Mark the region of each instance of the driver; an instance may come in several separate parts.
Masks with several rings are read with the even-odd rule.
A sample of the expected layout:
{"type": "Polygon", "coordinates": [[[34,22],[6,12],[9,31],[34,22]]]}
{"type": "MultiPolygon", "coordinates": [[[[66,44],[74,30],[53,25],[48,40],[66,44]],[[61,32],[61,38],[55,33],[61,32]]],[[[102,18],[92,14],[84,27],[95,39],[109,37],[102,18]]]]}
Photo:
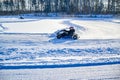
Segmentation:
{"type": "Polygon", "coordinates": [[[75,31],[74,27],[69,27],[69,29],[68,34],[72,36],[75,32],[75,31]]]}

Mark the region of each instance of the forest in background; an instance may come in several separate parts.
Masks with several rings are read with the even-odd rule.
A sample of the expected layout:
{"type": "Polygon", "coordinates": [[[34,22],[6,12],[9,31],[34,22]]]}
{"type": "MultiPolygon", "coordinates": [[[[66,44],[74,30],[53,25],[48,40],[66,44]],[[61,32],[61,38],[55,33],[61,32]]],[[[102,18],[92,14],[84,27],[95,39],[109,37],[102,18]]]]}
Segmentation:
{"type": "Polygon", "coordinates": [[[103,14],[107,15],[105,14],[112,14],[117,15],[115,14],[120,14],[120,0],[0,0],[0,15],[15,15],[31,13],[36,13],[43,14],[43,13],[47,15],[47,14],[52,13],[70,15],[79,15],[77,14],[81,15],[83,14],[87,15],[89,14],[90,15],[103,14]]]}

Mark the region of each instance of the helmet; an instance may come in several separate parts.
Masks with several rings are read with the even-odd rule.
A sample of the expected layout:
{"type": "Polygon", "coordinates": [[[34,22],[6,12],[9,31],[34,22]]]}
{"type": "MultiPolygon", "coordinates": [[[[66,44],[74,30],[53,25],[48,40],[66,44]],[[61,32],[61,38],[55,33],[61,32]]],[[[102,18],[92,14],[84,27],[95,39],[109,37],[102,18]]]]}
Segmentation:
{"type": "Polygon", "coordinates": [[[74,27],[69,27],[69,29],[74,29],[74,27]]]}

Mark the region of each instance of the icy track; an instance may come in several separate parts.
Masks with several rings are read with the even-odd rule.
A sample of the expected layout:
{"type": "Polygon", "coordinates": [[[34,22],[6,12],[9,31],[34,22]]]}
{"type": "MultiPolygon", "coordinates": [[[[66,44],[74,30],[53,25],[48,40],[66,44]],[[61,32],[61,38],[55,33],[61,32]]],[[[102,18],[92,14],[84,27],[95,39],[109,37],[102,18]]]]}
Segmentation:
{"type": "Polygon", "coordinates": [[[1,30],[0,37],[0,69],[18,69],[39,68],[53,68],[68,67],[89,66],[101,65],[116,64],[120,64],[120,20],[118,19],[111,19],[113,18],[107,19],[103,18],[101,19],[97,19],[91,18],[87,19],[71,18],[67,18],[63,19],[59,18],[50,18],[42,19],[44,18],[36,19],[23,19],[23,20],[15,18],[1,18],[0,21],[3,27],[0,27],[0,32],[1,30]],[[68,27],[69,26],[73,26],[76,28],[76,32],[80,35],[80,39],[79,40],[65,39],[61,39],[59,40],[55,38],[55,36],[54,32],[60,29],[68,27]]]}

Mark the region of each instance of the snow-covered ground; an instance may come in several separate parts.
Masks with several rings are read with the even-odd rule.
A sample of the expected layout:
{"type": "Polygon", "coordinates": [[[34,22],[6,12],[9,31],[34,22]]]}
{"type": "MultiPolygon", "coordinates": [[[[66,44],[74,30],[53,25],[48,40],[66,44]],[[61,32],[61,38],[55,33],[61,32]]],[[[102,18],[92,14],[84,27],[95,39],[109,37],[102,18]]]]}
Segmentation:
{"type": "MultiPolygon", "coordinates": [[[[57,73],[54,71],[58,71],[57,75],[58,74],[62,74],[70,76],[72,75],[72,73],[70,74],[64,73],[64,70],[66,70],[66,67],[73,67],[69,69],[74,72],[75,67],[80,67],[84,68],[84,70],[86,74],[90,73],[89,69],[92,67],[92,69],[96,69],[95,72],[99,71],[99,66],[102,65],[107,65],[106,67],[102,66],[102,68],[106,68],[106,69],[111,67],[120,70],[119,66],[120,62],[120,19],[112,18],[70,18],[58,17],[48,18],[50,17],[45,18],[45,19],[41,17],[39,18],[33,18],[35,17],[30,18],[20,19],[16,17],[0,17],[0,25],[1,23],[0,30],[0,69],[5,69],[0,71],[2,74],[1,80],[6,80],[5,75],[9,74],[9,70],[8,69],[27,69],[26,71],[34,71],[34,69],[39,68],[40,72],[41,70],[48,70],[45,68],[52,68],[51,71],[52,69],[55,75],[57,73]],[[81,37],[77,40],[67,39],[56,39],[55,34],[57,30],[65,28],[70,26],[74,26],[76,30],[76,33],[81,37]],[[61,67],[63,72],[59,72],[58,70],[61,70],[61,67]],[[114,66],[113,64],[118,64],[114,66]],[[87,70],[86,72],[85,70],[86,68],[87,70]],[[54,68],[59,68],[57,69],[54,68]]],[[[87,78],[85,79],[100,79],[100,77],[99,78],[94,76],[95,77],[90,78],[90,76],[86,76],[82,78],[77,76],[81,75],[81,71],[73,75],[77,75],[74,77],[68,78],[61,78],[58,80],[79,80],[87,78]]],[[[111,78],[108,73],[104,78],[105,79],[109,78],[119,80],[120,78],[117,71],[116,69],[116,75],[111,78]]],[[[10,70],[10,72],[13,71],[13,75],[14,74],[14,72],[16,77],[17,75],[16,71],[19,71],[19,70],[10,70]]],[[[20,73],[17,74],[27,74],[29,73],[24,73],[20,70],[20,73]]],[[[100,75],[103,73],[107,74],[103,70],[100,74],[100,75]]],[[[57,76],[53,75],[54,79],[56,80],[57,76]]],[[[28,80],[24,78],[26,77],[26,75],[22,80],[28,80]]],[[[45,80],[48,80],[49,75],[45,80]]],[[[37,72],[36,74],[38,75],[37,73],[42,74],[42,73],[37,72]]],[[[7,77],[13,76],[12,74],[7,77]]],[[[10,80],[15,80],[14,78],[10,80]]],[[[81,70],[81,68],[77,69],[81,70]]],[[[36,78],[32,78],[32,80],[34,79],[36,78]]],[[[35,80],[39,80],[38,78],[35,80]]],[[[52,79],[49,80],[53,80],[53,77],[52,79]]],[[[35,75],[34,72],[33,75],[35,75]]],[[[44,76],[45,77],[48,75],[44,76]]]]}
{"type": "Polygon", "coordinates": [[[102,66],[97,66],[83,67],[63,68],[57,68],[51,69],[53,68],[45,69],[21,69],[15,70],[17,69],[11,70],[1,70],[0,72],[1,78],[0,80],[120,80],[120,65],[106,65],[102,66]]]}

